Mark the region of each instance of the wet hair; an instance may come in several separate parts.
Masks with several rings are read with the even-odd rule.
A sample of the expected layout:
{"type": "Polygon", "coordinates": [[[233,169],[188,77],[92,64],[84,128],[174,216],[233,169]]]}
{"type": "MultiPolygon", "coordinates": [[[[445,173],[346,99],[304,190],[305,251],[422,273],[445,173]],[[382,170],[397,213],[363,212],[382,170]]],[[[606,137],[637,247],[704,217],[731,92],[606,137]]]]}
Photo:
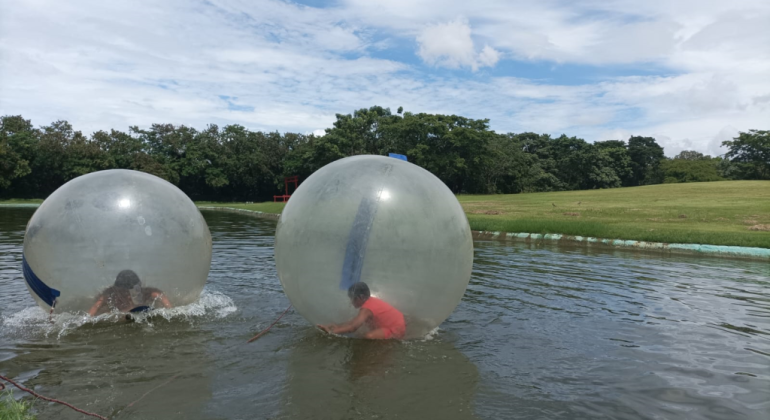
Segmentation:
{"type": "Polygon", "coordinates": [[[363,282],[357,282],[352,285],[348,290],[348,297],[352,300],[356,299],[360,299],[367,300],[370,296],[370,290],[367,284],[363,282]]]}
{"type": "Polygon", "coordinates": [[[132,289],[136,285],[141,283],[139,277],[134,271],[130,270],[122,270],[117,276],[114,284],[116,288],[128,289],[132,289]]]}

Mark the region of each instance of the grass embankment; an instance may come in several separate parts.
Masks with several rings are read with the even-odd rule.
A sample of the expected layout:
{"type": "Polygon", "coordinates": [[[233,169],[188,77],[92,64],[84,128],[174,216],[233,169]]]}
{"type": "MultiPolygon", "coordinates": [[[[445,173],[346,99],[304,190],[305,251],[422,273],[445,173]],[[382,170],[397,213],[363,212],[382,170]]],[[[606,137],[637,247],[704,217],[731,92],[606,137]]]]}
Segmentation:
{"type": "Polygon", "coordinates": [[[17,401],[13,399],[12,395],[9,391],[0,392],[0,420],[34,420],[37,418],[30,411],[33,403],[22,401],[17,401]]]}
{"type": "MultiPolygon", "coordinates": [[[[562,192],[506,195],[462,195],[457,197],[465,210],[473,230],[537,233],[555,233],[613,239],[639,240],[670,243],[692,243],[770,248],[770,181],[727,181],[721,182],[653,185],[641,187],[562,192]]],[[[271,213],[281,213],[284,203],[199,203],[199,205],[232,207],[271,213]]]]}
{"type": "MultiPolygon", "coordinates": [[[[458,197],[465,210],[473,230],[536,233],[554,233],[614,239],[639,240],[670,243],[692,243],[770,248],[770,181],[725,181],[720,182],[654,185],[650,186],[599,190],[503,195],[462,195],[458,197]]],[[[198,206],[216,206],[237,208],[279,214],[285,203],[224,203],[198,202],[198,206]]],[[[0,203],[33,203],[41,200],[13,200],[0,203]]]]}
{"type": "Polygon", "coordinates": [[[259,203],[241,203],[237,202],[233,203],[199,201],[195,203],[200,207],[225,207],[243,209],[262,212],[266,213],[279,214],[281,213],[286,203],[263,202],[259,203]]]}
{"type": "Polygon", "coordinates": [[[0,200],[0,204],[4,204],[8,205],[13,204],[40,204],[45,200],[41,199],[8,199],[6,200],[0,200]]]}
{"type": "Polygon", "coordinates": [[[510,195],[461,196],[459,199],[465,209],[473,230],[542,233],[556,233],[614,239],[624,239],[674,243],[692,243],[770,248],[770,181],[729,181],[705,183],[670,184],[615,189],[510,195]]]}

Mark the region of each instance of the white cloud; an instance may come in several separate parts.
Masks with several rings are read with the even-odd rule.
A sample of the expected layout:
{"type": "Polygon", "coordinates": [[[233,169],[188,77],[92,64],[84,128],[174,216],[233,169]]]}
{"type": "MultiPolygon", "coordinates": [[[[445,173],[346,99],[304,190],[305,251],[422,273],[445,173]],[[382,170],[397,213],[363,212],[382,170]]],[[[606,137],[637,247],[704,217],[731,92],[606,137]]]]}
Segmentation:
{"type": "Polygon", "coordinates": [[[722,146],[722,142],[726,141],[730,141],[739,136],[739,130],[729,125],[722,128],[713,138],[708,145],[707,152],[713,156],[717,156],[722,155],[727,152],[727,147],[722,146]]]}
{"type": "Polygon", "coordinates": [[[478,61],[481,66],[485,66],[492,67],[499,61],[500,57],[500,53],[488,45],[485,46],[480,53],[478,57],[478,61]]]}
{"type": "Polygon", "coordinates": [[[377,104],[419,112],[437,112],[491,119],[491,127],[498,131],[530,131],[581,136],[589,140],[606,140],[630,134],[656,136],[670,156],[685,147],[716,155],[722,141],[750,128],[767,128],[770,99],[770,3],[757,0],[734,2],[703,0],[664,1],[596,0],[583,2],[490,0],[481,6],[458,0],[344,0],[322,9],[276,0],[212,0],[202,3],[173,0],[158,3],[144,0],[128,3],[89,0],[68,2],[0,0],[0,114],[22,114],[38,125],[65,118],[85,132],[163,122],[203,127],[209,123],[239,123],[253,129],[310,132],[332,125],[334,115],[377,104]],[[549,66],[583,72],[580,85],[547,72],[519,72],[519,67],[549,66]],[[439,72],[408,64],[415,55],[432,65],[459,69],[439,72]],[[219,96],[238,97],[231,105],[219,96]],[[468,72],[482,67],[494,68],[488,72],[468,72]]]}
{"type": "Polygon", "coordinates": [[[745,54],[767,56],[769,31],[765,30],[770,13],[770,6],[764,0],[744,0],[737,2],[725,2],[717,0],[684,0],[673,2],[662,0],[640,2],[633,0],[565,2],[554,0],[532,2],[521,0],[488,0],[482,5],[471,5],[465,0],[343,0],[346,12],[365,24],[398,32],[419,34],[431,22],[448,22],[462,15],[473,24],[474,35],[483,38],[492,48],[522,59],[549,60],[561,63],[576,63],[599,64],[652,62],[685,65],[680,59],[682,54],[701,42],[687,43],[690,38],[704,38],[701,46],[708,50],[717,45],[725,52],[737,55],[745,54]]]}
{"type": "Polygon", "coordinates": [[[477,54],[471,35],[471,28],[466,20],[458,19],[449,22],[429,25],[415,38],[419,46],[418,55],[428,64],[452,68],[469,67],[475,71],[481,66],[494,66],[499,59],[499,53],[487,45],[481,52],[477,54]]]}
{"type": "Polygon", "coordinates": [[[475,54],[473,42],[471,38],[471,30],[466,22],[458,20],[442,24],[436,24],[426,27],[417,38],[419,49],[418,54],[427,64],[437,64],[452,68],[463,66],[475,66],[475,54]]]}

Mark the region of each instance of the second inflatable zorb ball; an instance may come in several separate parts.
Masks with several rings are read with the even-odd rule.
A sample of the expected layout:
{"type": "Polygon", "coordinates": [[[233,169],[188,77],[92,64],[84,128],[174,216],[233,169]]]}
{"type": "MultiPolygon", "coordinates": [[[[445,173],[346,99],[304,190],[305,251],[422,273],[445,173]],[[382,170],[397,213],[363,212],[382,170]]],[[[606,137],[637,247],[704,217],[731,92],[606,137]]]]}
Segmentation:
{"type": "Polygon", "coordinates": [[[339,160],[325,166],[306,179],[291,197],[283,211],[277,226],[275,252],[277,269],[283,287],[290,301],[307,320],[315,324],[339,323],[347,320],[356,313],[347,295],[348,287],[357,282],[365,282],[369,287],[372,295],[389,303],[404,314],[407,325],[406,338],[423,336],[446,319],[461,300],[470,278],[473,258],[473,243],[468,221],[457,199],[441,180],[420,167],[402,160],[380,156],[356,156],[339,160]]]}
{"type": "MultiPolygon", "coordinates": [[[[212,246],[208,226],[193,202],[178,188],[162,179],[145,173],[127,170],[107,170],[81,176],[70,181],[51,194],[35,212],[28,224],[23,247],[23,274],[30,292],[40,306],[48,311],[55,302],[57,311],[88,311],[106,288],[118,286],[118,273],[124,280],[140,281],[142,289],[161,291],[174,307],[197,301],[204,286],[210,269],[212,246]]],[[[138,298],[125,291],[126,299],[138,298]]]]}

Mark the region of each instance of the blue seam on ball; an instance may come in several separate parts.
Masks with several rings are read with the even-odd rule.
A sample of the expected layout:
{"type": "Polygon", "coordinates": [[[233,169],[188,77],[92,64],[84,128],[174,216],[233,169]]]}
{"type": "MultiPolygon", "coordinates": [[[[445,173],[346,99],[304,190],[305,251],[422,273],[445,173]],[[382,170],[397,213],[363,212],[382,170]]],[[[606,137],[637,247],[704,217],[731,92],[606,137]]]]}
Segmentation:
{"type": "Polygon", "coordinates": [[[23,275],[31,290],[43,301],[50,306],[53,306],[55,299],[60,296],[60,291],[47,286],[33,271],[29,265],[24,254],[22,255],[23,275]]]}
{"type": "Polygon", "coordinates": [[[354,284],[360,281],[364,258],[368,241],[369,232],[376,213],[377,201],[364,196],[361,201],[348,238],[340,285],[340,290],[346,290],[354,284]]]}
{"type": "MultiPolygon", "coordinates": [[[[348,238],[341,276],[340,285],[340,290],[347,290],[354,284],[361,281],[361,275],[369,236],[379,203],[380,197],[382,193],[383,187],[379,187],[375,197],[363,197],[360,203],[353,223],[348,238]]],[[[393,166],[388,163],[382,167],[383,176],[387,177],[391,171],[393,166]]]]}

